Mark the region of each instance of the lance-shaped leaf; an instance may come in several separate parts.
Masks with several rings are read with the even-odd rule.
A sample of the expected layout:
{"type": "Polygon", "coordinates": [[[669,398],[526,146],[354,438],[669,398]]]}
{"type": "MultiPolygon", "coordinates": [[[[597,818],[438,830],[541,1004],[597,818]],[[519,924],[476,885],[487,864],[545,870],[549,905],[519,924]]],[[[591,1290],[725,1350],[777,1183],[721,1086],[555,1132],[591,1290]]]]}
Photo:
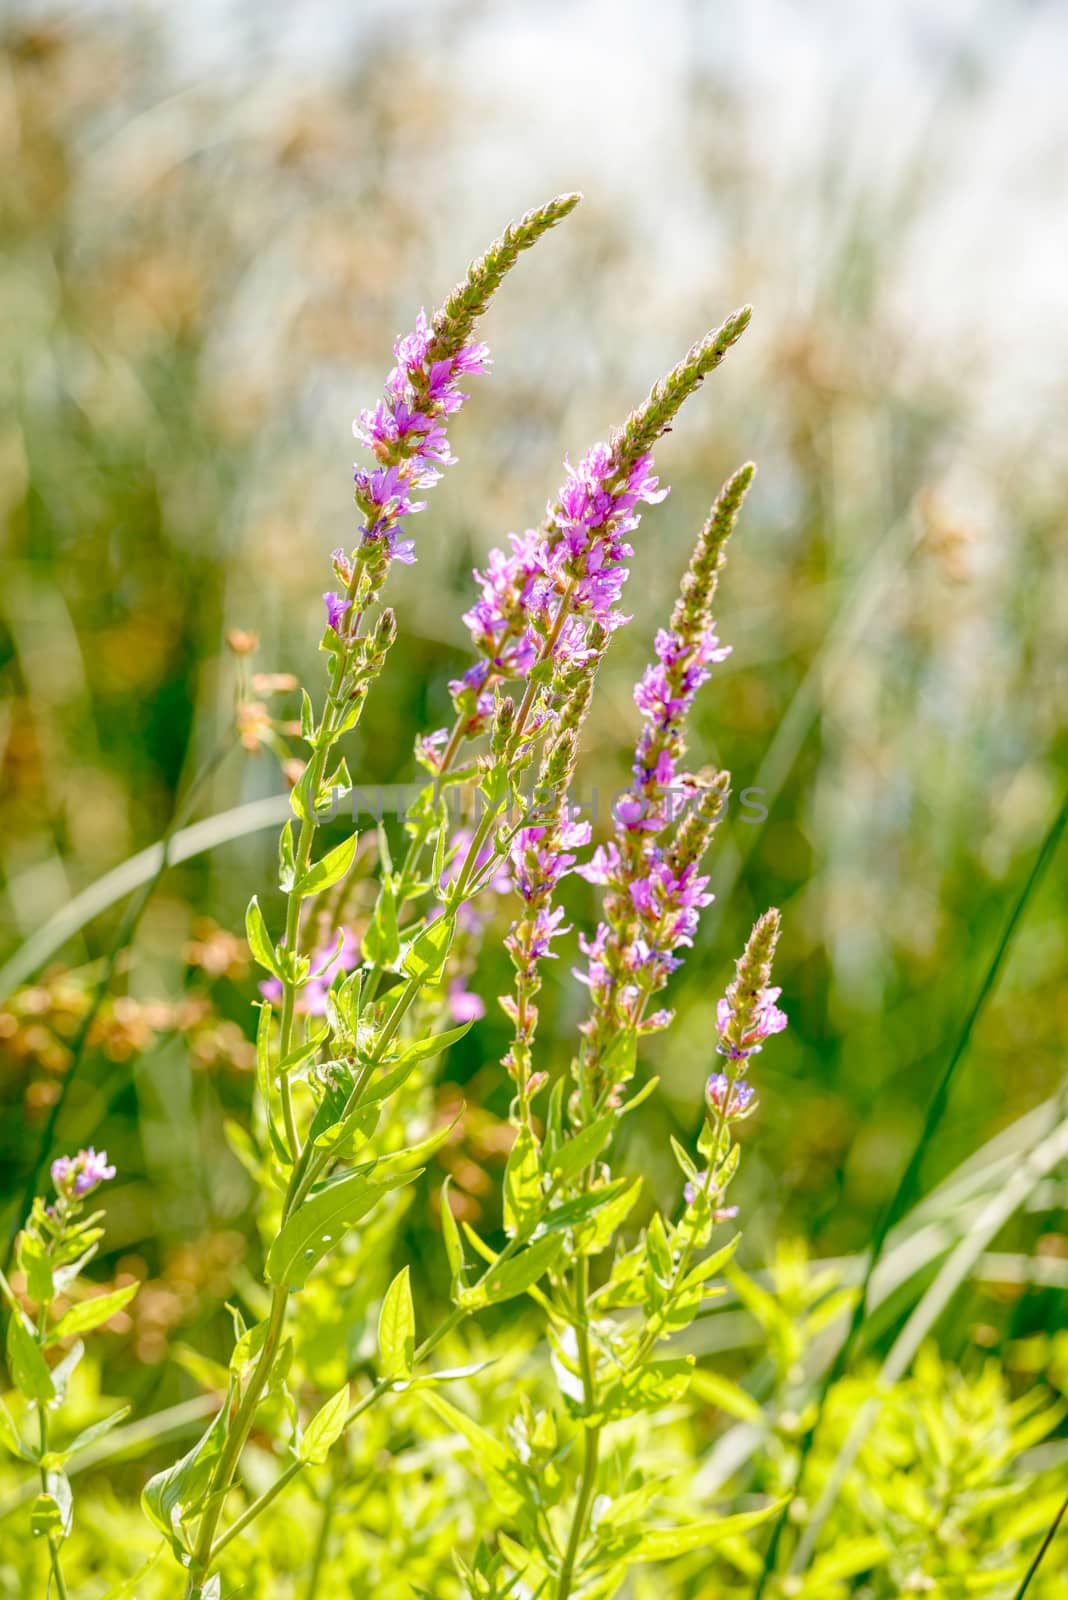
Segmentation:
{"type": "Polygon", "coordinates": [[[277,953],[270,939],[257,897],[253,896],[248,906],[246,914],[246,935],[252,955],[258,964],[281,981],[284,979],[284,972],[277,953]]]}
{"type": "Polygon", "coordinates": [[[405,1379],[411,1376],[415,1349],[415,1321],[409,1267],[405,1266],[392,1281],[383,1300],[379,1316],[378,1337],[382,1376],[391,1379],[405,1379]]]}
{"type": "Polygon", "coordinates": [[[298,1210],[288,1218],[269,1250],[266,1265],[266,1277],[274,1284],[294,1289],[303,1287],[310,1273],[342,1235],[370,1211],[386,1191],[405,1185],[420,1174],[418,1169],[389,1176],[379,1181],[361,1172],[348,1173],[326,1187],[310,1194],[298,1210]]]}
{"type": "Polygon", "coordinates": [[[7,1330],[7,1353],[10,1370],[15,1386],[27,1400],[46,1403],[54,1399],[56,1391],[52,1374],[44,1357],[18,1306],[13,1304],[7,1330]]]}
{"type": "Polygon", "coordinates": [[[575,1231],[575,1247],[579,1253],[587,1256],[596,1254],[608,1247],[617,1231],[637,1201],[642,1181],[640,1177],[634,1179],[621,1193],[599,1211],[588,1221],[580,1225],[575,1231]]]}
{"type": "Polygon", "coordinates": [[[525,1504],[522,1490],[511,1479],[514,1469],[509,1453],[502,1443],[441,1395],[433,1391],[426,1391],[427,1402],[445,1425],[463,1437],[473,1449],[477,1465],[491,1496],[500,1509],[508,1515],[514,1515],[525,1504]]]}
{"type": "Polygon", "coordinates": [[[26,1279],[26,1291],[30,1299],[38,1306],[50,1304],[55,1292],[51,1259],[42,1241],[35,1233],[25,1230],[19,1236],[17,1255],[18,1264],[26,1279]]]}
{"type": "Polygon", "coordinates": [[[465,1310],[474,1310],[486,1305],[501,1303],[524,1293],[535,1285],[556,1260],[563,1246],[564,1238],[562,1232],[544,1235],[518,1254],[492,1267],[474,1287],[461,1293],[459,1302],[465,1310]]]}
{"type": "Polygon", "coordinates": [[[344,1430],[350,1403],[349,1388],[347,1382],[322,1406],[309,1423],[302,1436],[298,1450],[298,1459],[313,1464],[321,1464],[325,1462],[331,1448],[344,1430]]]}
{"type": "Polygon", "coordinates": [[[168,1538],[175,1553],[180,1557],[189,1549],[183,1524],[195,1513],[206,1495],[214,1468],[225,1442],[228,1405],[224,1405],[213,1419],[205,1432],[184,1457],[149,1480],[142,1493],[142,1507],[149,1520],[168,1538]]]}
{"type": "Polygon", "coordinates": [[[65,1460],[86,1447],[104,1437],[110,1432],[130,1414],[131,1406],[127,1404],[122,1406],[109,1416],[89,1425],[78,1433],[74,1438],[59,1451],[54,1453],[57,1460],[61,1461],[65,1460]]]}
{"type": "Polygon", "coordinates": [[[130,1303],[139,1290],[141,1284],[134,1282],[110,1293],[94,1297],[72,1306],[53,1327],[47,1336],[46,1343],[51,1346],[65,1339],[90,1331],[104,1323],[130,1303]]]}
{"type": "Polygon", "coordinates": [[[447,1143],[465,1111],[462,1105],[461,1109],[451,1123],[442,1126],[414,1145],[380,1158],[375,1164],[374,1175],[377,1182],[422,1164],[447,1143]]]}
{"type": "Polygon", "coordinates": [[[439,916],[420,932],[407,947],[402,958],[401,966],[405,974],[421,983],[435,982],[442,969],[451,945],[455,929],[455,921],[452,917],[439,916]]]}
{"type": "Polygon", "coordinates": [[[322,892],[337,883],[348,873],[354,860],[358,837],[356,833],[329,851],[309,868],[296,882],[294,892],[302,898],[307,898],[322,892]]]}
{"type": "Polygon", "coordinates": [[[643,1411],[655,1411],[680,1399],[688,1387],[695,1359],[690,1357],[652,1361],[608,1386],[593,1414],[598,1421],[631,1416],[643,1411]]]}
{"type": "Polygon", "coordinates": [[[600,1154],[610,1139],[617,1120],[617,1113],[609,1113],[595,1121],[560,1146],[553,1155],[550,1164],[551,1175],[558,1184],[569,1180],[589,1166],[600,1154]]]}
{"type": "Polygon", "coordinates": [[[445,1178],[441,1191],[440,1210],[442,1234],[451,1275],[453,1298],[456,1299],[461,1288],[466,1267],[462,1241],[457,1223],[449,1201],[450,1178],[445,1178]]]}
{"type": "MultiPolygon", "coordinates": [[[[668,1529],[648,1529],[643,1532],[637,1545],[626,1553],[629,1561],[651,1561],[668,1559],[720,1544],[760,1525],[776,1513],[785,1503],[784,1499],[757,1510],[668,1529]]],[[[610,1557],[610,1550],[604,1553],[610,1557]]]]}
{"type": "Polygon", "coordinates": [[[504,1179],[504,1223],[506,1232],[511,1236],[518,1234],[524,1235],[533,1231],[544,1206],[541,1184],[541,1172],[538,1146],[528,1125],[524,1123],[520,1128],[509,1156],[504,1179]]]}
{"type": "Polygon", "coordinates": [[[301,1066],[315,1055],[329,1035],[329,1028],[324,1026],[318,1029],[312,1029],[308,1037],[288,1053],[278,1064],[278,1074],[286,1074],[301,1066]]]}
{"type": "Polygon", "coordinates": [[[15,1423],[2,1400],[0,1400],[0,1441],[10,1453],[27,1462],[31,1462],[37,1459],[35,1455],[22,1440],[15,1423]]]}
{"type": "Polygon", "coordinates": [[[391,880],[387,878],[381,883],[370,923],[363,937],[362,952],[365,959],[371,964],[384,968],[393,968],[400,958],[400,940],[398,928],[396,893],[391,880]]]}
{"type": "Polygon", "coordinates": [[[413,1063],[419,1060],[440,1055],[468,1033],[473,1025],[473,1021],[468,1021],[455,1027],[404,1046],[400,1053],[394,1058],[390,1058],[390,1066],[413,1063]]]}

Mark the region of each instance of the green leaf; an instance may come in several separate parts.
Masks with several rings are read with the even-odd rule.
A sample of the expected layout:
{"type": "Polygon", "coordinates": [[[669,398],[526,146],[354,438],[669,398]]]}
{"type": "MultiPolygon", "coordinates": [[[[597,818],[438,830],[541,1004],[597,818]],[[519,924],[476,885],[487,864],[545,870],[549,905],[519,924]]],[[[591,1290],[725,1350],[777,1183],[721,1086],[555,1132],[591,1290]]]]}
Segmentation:
{"type": "Polygon", "coordinates": [[[508,1452],[494,1436],[473,1421],[443,1396],[431,1390],[426,1392],[427,1403],[445,1425],[464,1438],[474,1451],[477,1465],[496,1504],[508,1515],[513,1515],[521,1509],[524,1503],[524,1495],[509,1478],[509,1471],[512,1465],[508,1452]]]}
{"type": "Polygon", "coordinates": [[[47,1335],[46,1344],[53,1345],[66,1339],[92,1330],[108,1320],[132,1301],[139,1290],[141,1284],[134,1282],[110,1293],[98,1296],[73,1306],[60,1318],[47,1335]]]}
{"type": "Polygon", "coordinates": [[[519,1254],[490,1269],[481,1282],[461,1295],[461,1305],[466,1309],[476,1309],[482,1306],[500,1303],[519,1296],[535,1285],[558,1257],[565,1241],[560,1232],[543,1235],[519,1254]]]}
{"type": "Polygon", "coordinates": [[[184,1457],[149,1480],[142,1493],[142,1507],[147,1517],[168,1539],[176,1555],[183,1556],[189,1549],[184,1524],[197,1510],[207,1493],[216,1462],[224,1446],[229,1403],[217,1413],[205,1432],[184,1457]]]}
{"type": "Polygon", "coordinates": [[[54,1391],[55,1403],[60,1404],[65,1400],[70,1381],[85,1352],[84,1342],[77,1338],[71,1345],[62,1358],[51,1371],[51,1379],[54,1391]]]}
{"type": "Polygon", "coordinates": [[[550,1164],[551,1175],[557,1183],[566,1182],[591,1165],[601,1153],[611,1137],[616,1121],[616,1113],[609,1113],[595,1121],[561,1146],[552,1157],[550,1164]]]}
{"type": "Polygon", "coordinates": [[[41,1239],[35,1233],[25,1230],[19,1235],[17,1261],[26,1279],[26,1293],[37,1306],[50,1304],[55,1292],[51,1259],[41,1239]]]}
{"type": "Polygon", "coordinates": [[[468,1021],[453,1028],[405,1046],[397,1057],[390,1060],[390,1066],[413,1063],[418,1060],[440,1055],[468,1033],[473,1025],[473,1021],[468,1021]]]}
{"type": "Polygon", "coordinates": [[[295,861],[292,820],[286,821],[279,838],[279,886],[286,894],[292,889],[295,879],[295,861]]]}
{"type": "Polygon", "coordinates": [[[46,1489],[36,1497],[31,1507],[30,1519],[31,1531],[34,1537],[43,1537],[53,1541],[65,1539],[71,1531],[73,1512],[72,1494],[69,1480],[61,1470],[53,1470],[46,1473],[46,1489]]]}
{"type": "Polygon", "coordinates": [[[650,1362],[607,1387],[593,1415],[599,1420],[628,1417],[644,1411],[656,1411],[682,1398],[688,1388],[695,1360],[691,1356],[650,1362]]]}
{"type": "Polygon", "coordinates": [[[320,1048],[329,1036],[329,1027],[322,1027],[321,1029],[313,1030],[305,1040],[289,1052],[279,1063],[277,1071],[281,1075],[287,1074],[308,1061],[320,1048]]]}
{"type": "Polygon", "coordinates": [[[586,1190],[550,1209],[543,1215],[538,1229],[539,1233],[554,1232],[570,1228],[594,1215],[628,1188],[628,1179],[622,1178],[586,1190]]]}
{"type": "Polygon", "coordinates": [[[127,1403],[107,1417],[89,1425],[78,1433],[62,1450],[62,1456],[68,1458],[109,1433],[130,1414],[131,1406],[127,1403]]]}
{"type": "Polygon", "coordinates": [[[544,1207],[538,1146],[528,1124],[524,1123],[520,1128],[508,1159],[504,1180],[504,1227],[509,1235],[525,1235],[532,1232],[544,1207]]]}
{"type": "Polygon", "coordinates": [[[309,868],[296,882],[294,892],[301,898],[307,898],[320,893],[336,884],[349,872],[355,856],[358,835],[354,834],[329,851],[309,868]]]}
{"type": "Polygon", "coordinates": [[[376,1163],[374,1169],[376,1181],[410,1169],[423,1163],[447,1142],[464,1113],[463,1106],[451,1124],[443,1125],[414,1145],[380,1158],[376,1163]]]}
{"type": "Polygon", "coordinates": [[[763,1427],[765,1423],[764,1413],[758,1403],[739,1386],[716,1371],[697,1368],[694,1373],[691,1382],[691,1390],[698,1399],[739,1420],[763,1427]]]}
{"type": "Polygon", "coordinates": [[[265,1318],[241,1334],[236,1343],[232,1352],[229,1364],[230,1371],[238,1376],[256,1360],[264,1345],[269,1325],[269,1319],[265,1318]]]}
{"type": "Polygon", "coordinates": [[[269,1250],[266,1263],[266,1275],[269,1281],[280,1286],[298,1289],[304,1286],[310,1273],[341,1235],[372,1210],[385,1191],[403,1186],[419,1175],[418,1170],[394,1175],[378,1183],[360,1172],[347,1173],[341,1179],[310,1195],[287,1220],[269,1250]]]}
{"type": "Polygon", "coordinates": [[[641,1188],[642,1180],[639,1176],[633,1180],[619,1195],[600,1210],[593,1218],[576,1229],[575,1246],[577,1252],[587,1256],[596,1254],[605,1249],[611,1243],[616,1232],[628,1215],[636,1202],[641,1188]]]}
{"type": "Polygon", "coordinates": [[[16,1387],[27,1400],[46,1403],[55,1398],[55,1387],[52,1375],[43,1354],[25,1321],[22,1312],[16,1305],[12,1309],[7,1328],[7,1354],[12,1378],[16,1387]]]}
{"type": "Polygon", "coordinates": [[[605,1054],[602,1061],[601,1070],[609,1082],[624,1083],[628,1082],[634,1073],[636,1062],[637,1036],[632,1028],[616,1035],[605,1054]]]}
{"type": "Polygon", "coordinates": [[[344,1430],[350,1405],[349,1387],[347,1383],[322,1406],[309,1423],[302,1436],[298,1450],[298,1459],[313,1464],[321,1464],[325,1462],[331,1448],[344,1430]]]}
{"type": "Polygon", "coordinates": [[[452,1280],[454,1296],[465,1270],[465,1260],[462,1242],[458,1227],[449,1202],[450,1179],[446,1178],[442,1186],[440,1208],[441,1229],[452,1280]]]}
{"type": "Polygon", "coordinates": [[[670,1139],[671,1146],[677,1162],[684,1176],[692,1183],[698,1176],[698,1170],[690,1155],[677,1139],[671,1134],[670,1139]]]}
{"type": "Polygon", "coordinates": [[[728,1243],[698,1263],[687,1275],[680,1286],[683,1291],[700,1285],[727,1264],[736,1252],[741,1240],[740,1232],[732,1238],[728,1243]]]}
{"type": "Polygon", "coordinates": [[[301,711],[300,715],[301,737],[310,744],[314,744],[316,729],[316,722],[314,709],[306,687],[301,689],[301,711]]]}
{"type": "Polygon", "coordinates": [[[688,1524],[672,1529],[646,1529],[638,1546],[631,1556],[631,1560],[651,1561],[667,1559],[716,1545],[758,1526],[776,1513],[787,1502],[780,1500],[758,1510],[697,1523],[688,1524]]]}
{"type": "Polygon", "coordinates": [[[379,1317],[378,1336],[382,1376],[391,1379],[409,1378],[412,1372],[415,1347],[415,1323],[409,1267],[405,1266],[392,1281],[383,1300],[379,1317]]]}
{"type": "Polygon", "coordinates": [[[391,880],[385,877],[380,885],[371,921],[363,937],[362,952],[365,959],[374,966],[385,968],[393,968],[400,958],[400,942],[397,918],[397,906],[395,890],[391,880]]]}
{"type": "Polygon", "coordinates": [[[37,1457],[23,1442],[14,1421],[1,1399],[0,1402],[0,1441],[10,1453],[27,1462],[35,1461],[37,1457]]]}
{"type": "Polygon", "coordinates": [[[454,918],[442,915],[436,918],[415,937],[405,950],[401,964],[403,971],[411,978],[423,984],[437,980],[449,952],[455,929],[454,918]]]}
{"type": "Polygon", "coordinates": [[[210,1392],[217,1391],[226,1392],[229,1382],[230,1369],[183,1342],[171,1345],[171,1357],[178,1366],[190,1374],[201,1387],[210,1392]]]}
{"type": "Polygon", "coordinates": [[[657,1278],[665,1285],[669,1283],[673,1275],[673,1258],[671,1248],[668,1242],[662,1216],[659,1212],[655,1212],[646,1230],[646,1244],[647,1258],[657,1278]]]}
{"type": "Polygon", "coordinates": [[[258,964],[281,981],[285,976],[277,954],[271,942],[257,897],[253,896],[246,911],[246,935],[252,955],[258,964]]]}

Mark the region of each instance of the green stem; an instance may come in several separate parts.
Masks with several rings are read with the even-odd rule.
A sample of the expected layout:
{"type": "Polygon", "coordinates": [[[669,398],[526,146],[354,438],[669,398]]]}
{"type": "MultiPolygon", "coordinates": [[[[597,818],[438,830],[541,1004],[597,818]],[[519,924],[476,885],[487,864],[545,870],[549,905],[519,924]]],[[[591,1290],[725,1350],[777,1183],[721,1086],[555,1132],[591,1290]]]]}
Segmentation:
{"type": "MultiPolygon", "coordinates": [[[[186,1588],[188,1600],[199,1593],[208,1576],[214,1553],[213,1543],[225,1496],[233,1481],[259,1403],[269,1381],[274,1359],[282,1340],[289,1291],[281,1286],[274,1290],[267,1333],[261,1353],[243,1395],[212,1479],[207,1509],[201,1521],[186,1588]]],[[[340,697],[350,660],[349,650],[335,656],[329,690],[310,763],[312,775],[308,786],[312,807],[322,781],[328,756],[337,740],[336,730],[342,708],[340,697]]],[[[303,818],[294,855],[294,884],[288,893],[285,931],[286,947],[291,963],[299,956],[302,901],[296,885],[309,866],[318,824],[313,810],[303,818]]],[[[302,1193],[304,1166],[288,1077],[280,1077],[280,1093],[287,1140],[294,1164],[283,1205],[283,1219],[292,1212],[302,1193]]],[[[298,986],[294,976],[284,978],[279,1038],[279,1060],[284,1059],[292,1047],[298,986]]],[[[359,617],[350,636],[352,644],[357,640],[359,617]]],[[[350,584],[350,596],[358,583],[358,568],[350,584]]]]}
{"type": "MultiPolygon", "coordinates": [[[[308,1465],[303,1460],[297,1459],[290,1462],[269,1487],[241,1513],[215,1543],[212,1550],[212,1560],[267,1509],[295,1480],[308,1465]]],[[[434,1350],[466,1318],[467,1312],[455,1307],[417,1349],[413,1358],[413,1367],[420,1365],[434,1350]]],[[[347,1413],[344,1426],[345,1431],[393,1388],[392,1380],[379,1379],[347,1413]]],[[[484,1278],[514,1253],[520,1241],[512,1239],[485,1274],[484,1278]]]]}
{"type": "MultiPolygon", "coordinates": [[[[51,1571],[59,1600],[68,1600],[67,1591],[62,1571],[59,1550],[59,1542],[55,1535],[50,1535],[47,1539],[51,1571]]],[[[46,1455],[49,1447],[48,1434],[47,1405],[43,1401],[39,1403],[39,1427],[40,1449],[42,1457],[46,1455]]],[[[47,1472],[42,1464],[40,1471],[40,1479],[43,1492],[48,1493],[47,1472]]]]}
{"type": "MultiPolygon", "coordinates": [[[[601,1427],[596,1424],[586,1424],[584,1428],[583,1458],[574,1515],[557,1585],[556,1600],[567,1600],[571,1593],[578,1552],[584,1536],[590,1508],[595,1491],[598,1470],[601,1427]]],[[[588,1413],[595,1404],[595,1372],[589,1338],[588,1315],[589,1270],[587,1257],[581,1257],[576,1274],[576,1334],[584,1395],[584,1408],[588,1413]]]]}
{"type": "Polygon", "coordinates": [[[261,1353],[227,1436],[227,1440],[216,1471],[213,1475],[207,1510],[202,1518],[185,1592],[186,1600],[195,1600],[208,1576],[214,1556],[213,1541],[223,1506],[226,1490],[230,1487],[251,1428],[256,1408],[268,1381],[283,1331],[289,1291],[279,1286],[274,1292],[268,1327],[261,1353]]]}

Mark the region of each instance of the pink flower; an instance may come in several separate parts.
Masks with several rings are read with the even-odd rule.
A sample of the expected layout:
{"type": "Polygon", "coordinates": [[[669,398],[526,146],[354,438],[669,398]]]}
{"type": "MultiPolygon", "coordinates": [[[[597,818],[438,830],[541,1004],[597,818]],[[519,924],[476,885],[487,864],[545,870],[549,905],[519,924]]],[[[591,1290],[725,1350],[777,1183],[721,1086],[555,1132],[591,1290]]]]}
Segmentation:
{"type": "Polygon", "coordinates": [[[58,1157],[51,1165],[51,1177],[57,1192],[67,1198],[83,1198],[103,1182],[113,1179],[116,1175],[116,1168],[108,1163],[106,1151],[97,1152],[91,1147],[79,1151],[75,1157],[58,1157]]]}
{"type": "Polygon", "coordinates": [[[463,977],[457,977],[450,983],[448,991],[448,1003],[451,1016],[458,1025],[470,1021],[479,1021],[485,1014],[485,1004],[479,995],[467,989],[463,977]]]}

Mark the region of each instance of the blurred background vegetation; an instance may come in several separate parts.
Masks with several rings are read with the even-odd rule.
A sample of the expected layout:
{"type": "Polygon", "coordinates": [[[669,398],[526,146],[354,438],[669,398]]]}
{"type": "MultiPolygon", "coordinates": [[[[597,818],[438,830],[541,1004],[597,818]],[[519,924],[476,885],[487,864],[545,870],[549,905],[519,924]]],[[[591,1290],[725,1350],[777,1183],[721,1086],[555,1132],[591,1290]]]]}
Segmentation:
{"type": "MultiPolygon", "coordinates": [[[[715,1000],[755,913],[771,902],[785,913],[779,972],[792,1028],[764,1058],[740,1190],[749,1267],[769,1260],[776,1237],[801,1236],[818,1258],[858,1252],[899,1177],[968,1004],[1068,782],[1065,390],[1068,386],[1063,9],[1045,4],[709,5],[553,5],[251,6],[199,0],[184,7],[8,5],[0,64],[0,298],[5,356],[0,373],[0,863],[4,961],[87,885],[157,839],[230,721],[235,673],[226,630],[255,629],[258,669],[320,681],[315,650],[329,550],[352,537],[349,418],[378,393],[395,335],[438,299],[508,218],[560,188],[583,188],[584,207],[516,271],[484,323],[496,361],[454,430],[459,460],[417,530],[419,564],[391,580],[402,635],[349,762],[367,784],[414,779],[413,736],[447,720],[447,680],[464,661],[471,565],[509,530],[536,522],[570,455],[606,434],[694,339],[743,299],[755,304],[754,329],[692,405],[656,459],[673,494],[643,522],[628,599],[636,620],[616,640],[586,744],[585,784],[612,792],[637,726],[630,696],[707,505],[725,474],[751,455],[760,469],[720,593],[721,635],[735,650],[700,700],[692,750],[763,793],[763,824],[735,807],[712,870],[719,897],[675,989],[678,1023],[647,1050],[662,1085],[630,1156],[670,1196],[665,1133],[696,1130],[715,1000]]],[[[248,1107],[252,979],[238,931],[249,890],[271,870],[273,832],[259,830],[168,871],[117,974],[57,1131],[64,1148],[95,1137],[121,1168],[108,1204],[110,1271],[149,1283],[108,1347],[149,1365],[164,1401],[188,1392],[162,1365],[175,1341],[199,1342],[251,1262],[250,1189],[220,1130],[248,1107]]],[[[927,1188],[1057,1088],[1068,1041],[1064,851],[1030,908],[925,1162],[927,1188]]],[[[10,1222],[121,907],[92,921],[0,1001],[0,1160],[10,1222]]],[[[1063,1319],[1068,1271],[1063,1182],[1013,1222],[940,1331],[952,1358],[991,1348],[1007,1362],[1063,1319]]],[[[490,940],[486,1022],[449,1057],[443,1102],[463,1089],[474,1109],[453,1165],[471,1215],[495,1226],[484,1170],[500,1160],[503,952],[490,940]]],[[[205,817],[284,789],[276,760],[237,749],[219,766],[196,808],[205,817]]],[[[545,997],[542,1050],[562,1064],[582,1000],[562,960],[545,997]]],[[[409,1213],[409,1242],[433,1254],[429,1201],[409,1213]]],[[[594,904],[576,884],[569,907],[582,923],[594,904]]]]}

